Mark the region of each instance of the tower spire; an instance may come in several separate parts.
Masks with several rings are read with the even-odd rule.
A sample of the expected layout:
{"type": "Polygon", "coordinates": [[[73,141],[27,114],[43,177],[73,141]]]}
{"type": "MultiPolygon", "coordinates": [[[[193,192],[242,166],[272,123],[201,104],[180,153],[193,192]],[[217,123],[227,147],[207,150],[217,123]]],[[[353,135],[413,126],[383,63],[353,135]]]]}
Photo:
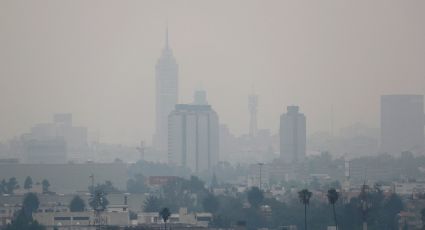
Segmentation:
{"type": "Polygon", "coordinates": [[[169,47],[169,40],[168,36],[169,38],[168,31],[168,21],[167,19],[166,26],[166,32],[165,37],[166,49],[170,48],[169,47]]]}

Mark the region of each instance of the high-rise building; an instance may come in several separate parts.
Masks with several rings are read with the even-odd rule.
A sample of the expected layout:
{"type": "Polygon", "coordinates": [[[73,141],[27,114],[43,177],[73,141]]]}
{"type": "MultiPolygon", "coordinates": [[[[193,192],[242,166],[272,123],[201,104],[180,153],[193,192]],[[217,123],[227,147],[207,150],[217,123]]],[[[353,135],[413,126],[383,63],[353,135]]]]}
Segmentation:
{"type": "Polygon", "coordinates": [[[38,124],[31,128],[31,132],[21,135],[21,141],[23,150],[21,151],[25,162],[28,163],[63,163],[67,161],[83,162],[87,160],[87,155],[89,151],[87,129],[86,127],[74,126],[72,120],[72,114],[67,113],[63,114],[55,114],[52,123],[46,123],[38,124]]]}
{"type": "Polygon", "coordinates": [[[287,113],[281,115],[280,120],[280,151],[281,159],[286,163],[295,163],[301,161],[305,158],[306,152],[306,119],[303,113],[299,113],[299,106],[287,106],[287,113]]]}
{"type": "Polygon", "coordinates": [[[168,123],[168,116],[174,108],[178,101],[178,65],[175,58],[174,58],[172,50],[169,46],[168,41],[168,29],[167,27],[165,42],[165,46],[159,59],[156,65],[156,129],[155,134],[153,140],[155,149],[160,153],[165,155],[167,151],[168,123]]]}
{"type": "Polygon", "coordinates": [[[425,140],[424,133],[425,118],[424,111],[424,95],[382,95],[381,100],[381,151],[390,154],[400,154],[404,151],[409,151],[416,154],[420,154],[424,153],[424,144],[425,140]]]}
{"type": "Polygon", "coordinates": [[[169,115],[169,132],[168,143],[169,163],[176,165],[190,168],[193,172],[197,173],[205,171],[211,171],[218,161],[219,155],[219,118],[215,111],[208,105],[184,104],[179,104],[175,106],[175,110],[169,115]]]}
{"type": "Polygon", "coordinates": [[[258,95],[253,94],[249,96],[248,101],[248,107],[250,115],[249,132],[250,137],[255,137],[257,133],[258,128],[257,123],[257,113],[258,99],[258,95]]]}

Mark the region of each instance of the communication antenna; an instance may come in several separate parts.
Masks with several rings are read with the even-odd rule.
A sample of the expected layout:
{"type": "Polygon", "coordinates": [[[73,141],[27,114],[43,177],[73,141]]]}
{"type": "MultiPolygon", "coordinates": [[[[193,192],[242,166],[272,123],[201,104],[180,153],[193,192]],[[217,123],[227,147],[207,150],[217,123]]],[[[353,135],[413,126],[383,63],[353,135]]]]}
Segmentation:
{"type": "Polygon", "coordinates": [[[144,161],[145,155],[145,145],[143,139],[140,143],[140,146],[136,148],[138,150],[140,154],[140,160],[144,161]]]}

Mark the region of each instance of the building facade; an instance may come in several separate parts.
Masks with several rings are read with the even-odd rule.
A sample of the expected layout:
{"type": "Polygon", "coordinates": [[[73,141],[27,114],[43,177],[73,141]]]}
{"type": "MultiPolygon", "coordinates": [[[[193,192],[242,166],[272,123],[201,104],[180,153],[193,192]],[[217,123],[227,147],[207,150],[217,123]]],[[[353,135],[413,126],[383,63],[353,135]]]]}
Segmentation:
{"type": "Polygon", "coordinates": [[[217,164],[219,156],[219,118],[215,111],[208,105],[184,104],[178,104],[173,112],[169,116],[169,131],[168,146],[169,162],[176,165],[190,168],[194,172],[198,173],[199,172],[212,170],[215,165],[217,164]]]}
{"type": "Polygon", "coordinates": [[[425,141],[424,130],[425,121],[424,108],[424,95],[383,95],[381,98],[381,140],[380,147],[382,152],[394,155],[396,154],[400,154],[405,151],[409,151],[416,154],[424,154],[424,145],[425,141]]]}
{"type": "Polygon", "coordinates": [[[281,115],[280,120],[280,155],[282,160],[286,163],[294,163],[302,161],[305,157],[306,153],[306,119],[303,113],[299,113],[299,106],[287,106],[287,113],[281,115]]]}
{"type": "Polygon", "coordinates": [[[166,43],[161,56],[158,61],[156,65],[156,131],[153,140],[153,144],[156,150],[160,153],[166,153],[167,149],[168,125],[168,116],[174,108],[178,101],[178,65],[175,58],[174,58],[172,50],[169,46],[168,41],[168,30],[167,28],[166,37],[166,43]]]}

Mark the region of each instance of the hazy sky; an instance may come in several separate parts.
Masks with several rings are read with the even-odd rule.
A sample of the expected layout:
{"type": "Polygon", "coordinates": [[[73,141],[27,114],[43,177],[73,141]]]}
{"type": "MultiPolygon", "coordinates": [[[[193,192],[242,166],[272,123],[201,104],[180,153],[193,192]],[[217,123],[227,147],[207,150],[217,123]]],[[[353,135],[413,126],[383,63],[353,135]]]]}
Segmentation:
{"type": "Polygon", "coordinates": [[[379,114],[379,98],[380,94],[405,93],[425,94],[425,0],[342,1],[224,0],[150,1],[64,0],[36,1],[0,0],[0,140],[5,140],[27,131],[35,123],[50,121],[54,112],[73,112],[75,124],[87,126],[100,134],[100,140],[106,142],[133,144],[143,139],[150,143],[154,131],[155,89],[154,67],[163,47],[166,22],[168,18],[171,45],[180,67],[180,103],[191,102],[193,91],[200,87],[208,91],[208,100],[219,114],[221,122],[229,125],[232,132],[239,134],[248,132],[247,97],[254,85],[255,92],[259,94],[259,127],[277,131],[280,114],[291,104],[299,105],[307,118],[308,132],[329,131],[331,107],[334,106],[335,130],[358,121],[378,128],[379,114]]]}

